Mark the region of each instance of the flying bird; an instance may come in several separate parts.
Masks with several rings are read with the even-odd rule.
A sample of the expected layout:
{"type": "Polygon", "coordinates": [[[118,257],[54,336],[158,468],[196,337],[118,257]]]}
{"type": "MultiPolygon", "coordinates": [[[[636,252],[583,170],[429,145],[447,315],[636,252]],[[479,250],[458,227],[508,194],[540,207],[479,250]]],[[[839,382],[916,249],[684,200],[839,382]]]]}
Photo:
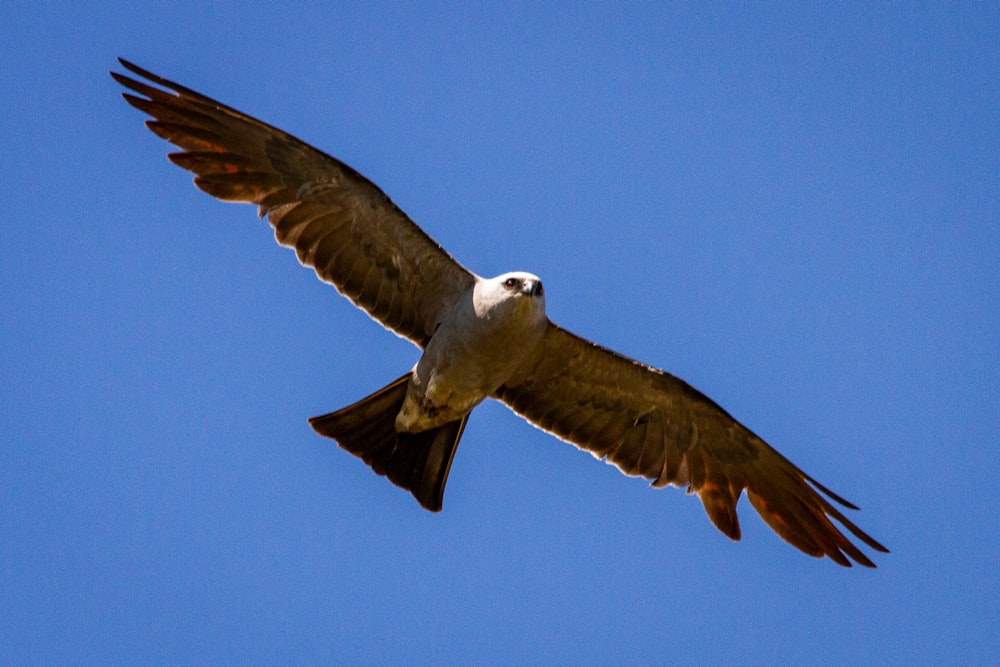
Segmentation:
{"type": "Polygon", "coordinates": [[[427,510],[440,511],[451,464],[471,411],[487,397],[499,400],[534,425],[618,467],[625,475],[645,477],[655,487],[674,485],[698,494],[712,523],[733,541],[741,538],[736,508],[744,489],[752,506],[778,535],[812,557],[827,556],[840,565],[876,566],[840,528],[878,552],[889,551],[853,523],[833,504],[857,508],[810,477],[703,394],[675,376],[626,357],[573,334],[547,319],[543,283],[536,275],[518,271],[484,279],[459,264],[370,181],[349,166],[285,132],[120,58],[121,65],[143,81],[112,71],[112,77],[131,92],[122,93],[127,102],[152,117],[146,127],[181,150],[168,156],[173,163],[195,174],[195,186],[220,200],[256,204],[259,217],[267,216],[279,244],[295,249],[299,261],[389,330],[415,343],[423,351],[414,368],[378,391],[341,410],[309,419],[311,426],[407,491],[427,510]]]}

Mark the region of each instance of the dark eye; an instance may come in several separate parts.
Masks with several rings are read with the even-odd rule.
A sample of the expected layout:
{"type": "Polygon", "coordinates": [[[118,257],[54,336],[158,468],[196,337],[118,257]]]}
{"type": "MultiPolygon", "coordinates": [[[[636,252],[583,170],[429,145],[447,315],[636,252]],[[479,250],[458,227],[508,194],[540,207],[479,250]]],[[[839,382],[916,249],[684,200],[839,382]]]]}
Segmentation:
{"type": "Polygon", "coordinates": [[[513,289],[519,285],[519,281],[514,278],[508,278],[503,284],[505,288],[509,290],[513,289]]]}

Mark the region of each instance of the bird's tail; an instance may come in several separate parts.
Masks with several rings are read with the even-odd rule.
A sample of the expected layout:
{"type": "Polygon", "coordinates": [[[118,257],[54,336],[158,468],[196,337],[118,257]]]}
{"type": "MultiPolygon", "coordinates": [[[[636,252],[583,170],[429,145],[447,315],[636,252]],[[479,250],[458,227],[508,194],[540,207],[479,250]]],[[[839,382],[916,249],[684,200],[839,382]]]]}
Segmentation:
{"type": "Polygon", "coordinates": [[[418,433],[398,433],[395,429],[395,419],[403,403],[410,373],[354,404],[335,412],[309,419],[310,425],[321,435],[335,439],[342,448],[363,459],[377,474],[386,476],[395,484],[411,492],[423,507],[434,512],[441,511],[445,484],[456,449],[469,415],[434,429],[418,433]]]}

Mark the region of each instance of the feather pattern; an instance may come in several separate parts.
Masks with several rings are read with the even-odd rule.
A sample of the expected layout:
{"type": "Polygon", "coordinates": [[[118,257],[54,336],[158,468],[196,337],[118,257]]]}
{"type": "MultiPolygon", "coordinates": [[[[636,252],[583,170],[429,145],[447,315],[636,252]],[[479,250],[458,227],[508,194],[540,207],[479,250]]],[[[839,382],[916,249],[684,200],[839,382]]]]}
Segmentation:
{"type": "Polygon", "coordinates": [[[123,97],[133,106],[153,117],[146,124],[152,132],[182,149],[169,155],[172,162],[194,173],[196,187],[221,200],[256,204],[261,216],[267,215],[279,243],[295,250],[299,261],[386,327],[423,348],[449,305],[474,283],[475,277],[460,265],[430,237],[411,221],[380,189],[349,166],[281,130],[123,60],[119,60],[128,70],[156,86],[113,72],[115,80],[138,95],[127,93],[123,97]]]}
{"type": "Polygon", "coordinates": [[[854,525],[828,499],[857,509],[816,482],[712,401],[682,380],[594,344],[550,323],[541,345],[516,374],[494,395],[531,423],[617,466],[625,475],[646,477],[655,486],[678,485],[698,494],[713,525],[735,541],[742,535],[735,507],[744,489],[757,512],[782,538],[812,556],[828,556],[846,567],[853,561],[870,568],[875,565],[831,520],[835,520],[872,549],[883,552],[887,549],[854,525]]]}

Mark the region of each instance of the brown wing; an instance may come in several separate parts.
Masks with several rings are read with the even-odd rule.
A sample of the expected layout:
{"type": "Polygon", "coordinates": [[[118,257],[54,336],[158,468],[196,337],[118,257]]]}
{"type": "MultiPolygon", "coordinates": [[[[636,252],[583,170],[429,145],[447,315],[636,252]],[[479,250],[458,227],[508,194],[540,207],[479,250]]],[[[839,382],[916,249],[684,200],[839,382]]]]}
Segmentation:
{"type": "Polygon", "coordinates": [[[150,130],[183,150],[167,156],[176,164],[196,174],[195,185],[221,200],[257,204],[260,216],[267,214],[279,243],[295,249],[301,263],[315,269],[316,274],[389,329],[423,347],[449,304],[472,284],[475,278],[405,215],[379,188],[347,165],[280,130],[200,94],[119,59],[123,66],[161,89],[113,72],[114,80],[144,97],[122,94],[129,103],[154,118],[145,124],[150,130]]]}
{"type": "Polygon", "coordinates": [[[495,396],[532,423],[616,465],[626,475],[651,478],[653,486],[678,485],[698,493],[713,524],[733,540],[741,539],[736,507],[744,488],[754,508],[782,538],[811,556],[828,556],[841,565],[851,566],[848,557],[865,566],[876,567],[830,520],[835,519],[869,547],[886,553],[885,548],[853,524],[824,496],[853,509],[858,509],[816,482],[705,396],[676,377],[636,362],[550,324],[539,350],[509,382],[498,390],[495,396]]]}

